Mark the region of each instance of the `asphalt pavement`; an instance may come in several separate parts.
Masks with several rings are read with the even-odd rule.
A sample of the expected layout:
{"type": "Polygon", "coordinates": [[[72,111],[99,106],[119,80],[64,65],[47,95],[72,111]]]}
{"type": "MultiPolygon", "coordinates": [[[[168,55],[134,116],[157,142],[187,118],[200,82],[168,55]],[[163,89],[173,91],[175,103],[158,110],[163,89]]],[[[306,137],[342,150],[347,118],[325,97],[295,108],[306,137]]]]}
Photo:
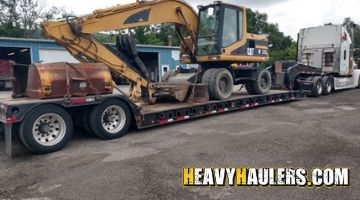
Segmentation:
{"type": "Polygon", "coordinates": [[[103,141],[89,136],[79,129],[69,144],[61,151],[46,155],[37,155],[27,154],[15,159],[8,158],[4,152],[4,142],[0,142],[0,199],[108,199],[202,199],[206,200],[241,199],[360,199],[360,123],[360,90],[349,90],[335,93],[328,97],[310,98],[299,101],[203,118],[171,125],[142,130],[131,130],[129,134],[122,138],[110,141],[103,141]],[[237,167],[239,166],[252,167],[303,167],[309,169],[331,167],[350,167],[350,186],[326,188],[268,187],[182,187],[182,167],[237,167]]]}

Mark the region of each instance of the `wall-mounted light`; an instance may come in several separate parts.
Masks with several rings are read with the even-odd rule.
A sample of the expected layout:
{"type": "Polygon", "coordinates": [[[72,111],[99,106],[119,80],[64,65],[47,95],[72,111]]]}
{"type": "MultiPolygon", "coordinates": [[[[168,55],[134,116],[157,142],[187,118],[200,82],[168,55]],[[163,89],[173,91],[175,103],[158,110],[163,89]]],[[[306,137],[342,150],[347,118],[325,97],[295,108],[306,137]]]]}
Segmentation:
{"type": "Polygon", "coordinates": [[[27,49],[23,49],[19,51],[21,52],[24,53],[22,52],[27,52],[29,50],[27,49]]]}
{"type": "Polygon", "coordinates": [[[8,54],[10,56],[15,55],[15,53],[13,52],[8,54]]]}

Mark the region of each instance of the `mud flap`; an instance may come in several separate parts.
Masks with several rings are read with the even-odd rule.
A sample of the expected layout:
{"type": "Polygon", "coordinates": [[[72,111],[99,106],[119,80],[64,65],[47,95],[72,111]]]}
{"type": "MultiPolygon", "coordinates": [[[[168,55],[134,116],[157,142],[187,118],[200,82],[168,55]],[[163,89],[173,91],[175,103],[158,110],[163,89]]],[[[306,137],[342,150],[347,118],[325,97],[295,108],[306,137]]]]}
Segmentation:
{"type": "Polygon", "coordinates": [[[17,135],[18,134],[14,134],[14,126],[16,126],[11,124],[9,125],[4,125],[5,144],[5,151],[7,155],[11,158],[15,158],[25,154],[29,152],[21,145],[21,144],[20,140],[17,135]]]}

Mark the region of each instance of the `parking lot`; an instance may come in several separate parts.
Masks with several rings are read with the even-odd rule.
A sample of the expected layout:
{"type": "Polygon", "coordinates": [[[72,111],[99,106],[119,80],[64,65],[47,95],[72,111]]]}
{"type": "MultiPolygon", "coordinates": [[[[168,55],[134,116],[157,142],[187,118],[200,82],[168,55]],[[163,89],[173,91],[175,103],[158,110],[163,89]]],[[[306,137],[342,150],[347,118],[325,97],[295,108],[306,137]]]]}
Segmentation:
{"type": "Polygon", "coordinates": [[[349,90],[336,93],[328,97],[310,98],[300,101],[210,117],[166,126],[142,130],[134,130],[124,137],[113,141],[104,141],[91,137],[79,130],[70,143],[61,151],[46,155],[25,155],[15,159],[8,158],[4,152],[4,142],[0,142],[0,199],[358,199],[360,195],[360,172],[358,166],[360,166],[360,111],[360,90],[349,90]],[[347,167],[351,169],[349,187],[329,188],[270,187],[266,188],[240,187],[182,187],[182,167],[303,167],[309,169],[331,167],[347,167]]]}

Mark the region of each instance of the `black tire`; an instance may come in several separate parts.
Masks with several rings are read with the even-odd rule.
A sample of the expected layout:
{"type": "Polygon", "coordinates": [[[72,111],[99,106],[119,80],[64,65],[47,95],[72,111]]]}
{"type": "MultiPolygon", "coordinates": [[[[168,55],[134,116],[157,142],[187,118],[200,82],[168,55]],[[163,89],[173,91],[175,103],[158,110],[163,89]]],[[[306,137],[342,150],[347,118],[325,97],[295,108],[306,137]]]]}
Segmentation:
{"type": "Polygon", "coordinates": [[[330,95],[332,91],[332,87],[331,78],[327,76],[324,76],[322,79],[323,89],[323,93],[321,94],[326,95],[330,95]]]}
{"type": "Polygon", "coordinates": [[[234,84],[232,75],[229,71],[229,70],[222,68],[220,68],[213,72],[211,78],[210,76],[209,89],[209,93],[210,99],[217,100],[223,100],[228,99],[231,95],[233,91],[233,84],[234,84]]]}
{"type": "Polygon", "coordinates": [[[27,114],[20,125],[19,133],[19,137],[22,143],[31,151],[38,154],[44,154],[54,152],[59,150],[63,148],[68,142],[71,138],[73,133],[73,124],[72,119],[68,112],[62,108],[58,106],[54,105],[43,105],[36,108],[27,114]]]}
{"type": "Polygon", "coordinates": [[[360,77],[359,75],[358,82],[358,86],[355,88],[360,89],[360,77]]]}
{"type": "Polygon", "coordinates": [[[206,70],[203,74],[201,81],[201,82],[207,86],[209,89],[210,80],[214,72],[216,72],[217,69],[213,68],[206,70]]]}
{"type": "Polygon", "coordinates": [[[108,140],[118,138],[126,134],[130,126],[131,122],[131,114],[129,109],[127,105],[123,101],[115,99],[110,99],[98,105],[91,110],[90,121],[89,119],[91,129],[93,133],[97,136],[102,139],[108,140]]]}
{"type": "Polygon", "coordinates": [[[252,88],[253,83],[252,85],[251,81],[247,81],[245,84],[246,92],[247,90],[248,94],[254,94],[255,93],[253,87],[252,88]]]}
{"type": "Polygon", "coordinates": [[[82,114],[81,118],[81,122],[82,122],[81,126],[84,131],[91,136],[96,136],[92,130],[90,126],[90,121],[91,109],[89,108],[87,109],[85,109],[82,114]]]}
{"type": "Polygon", "coordinates": [[[261,69],[263,70],[258,70],[257,72],[255,81],[249,81],[247,85],[249,85],[246,87],[250,90],[247,90],[249,94],[268,94],[271,88],[271,75],[269,71],[265,69],[261,69]]]}
{"type": "Polygon", "coordinates": [[[322,79],[321,77],[315,77],[313,80],[313,87],[311,92],[311,96],[314,97],[320,97],[318,96],[322,95],[323,91],[323,87],[324,89],[322,79]]]}

